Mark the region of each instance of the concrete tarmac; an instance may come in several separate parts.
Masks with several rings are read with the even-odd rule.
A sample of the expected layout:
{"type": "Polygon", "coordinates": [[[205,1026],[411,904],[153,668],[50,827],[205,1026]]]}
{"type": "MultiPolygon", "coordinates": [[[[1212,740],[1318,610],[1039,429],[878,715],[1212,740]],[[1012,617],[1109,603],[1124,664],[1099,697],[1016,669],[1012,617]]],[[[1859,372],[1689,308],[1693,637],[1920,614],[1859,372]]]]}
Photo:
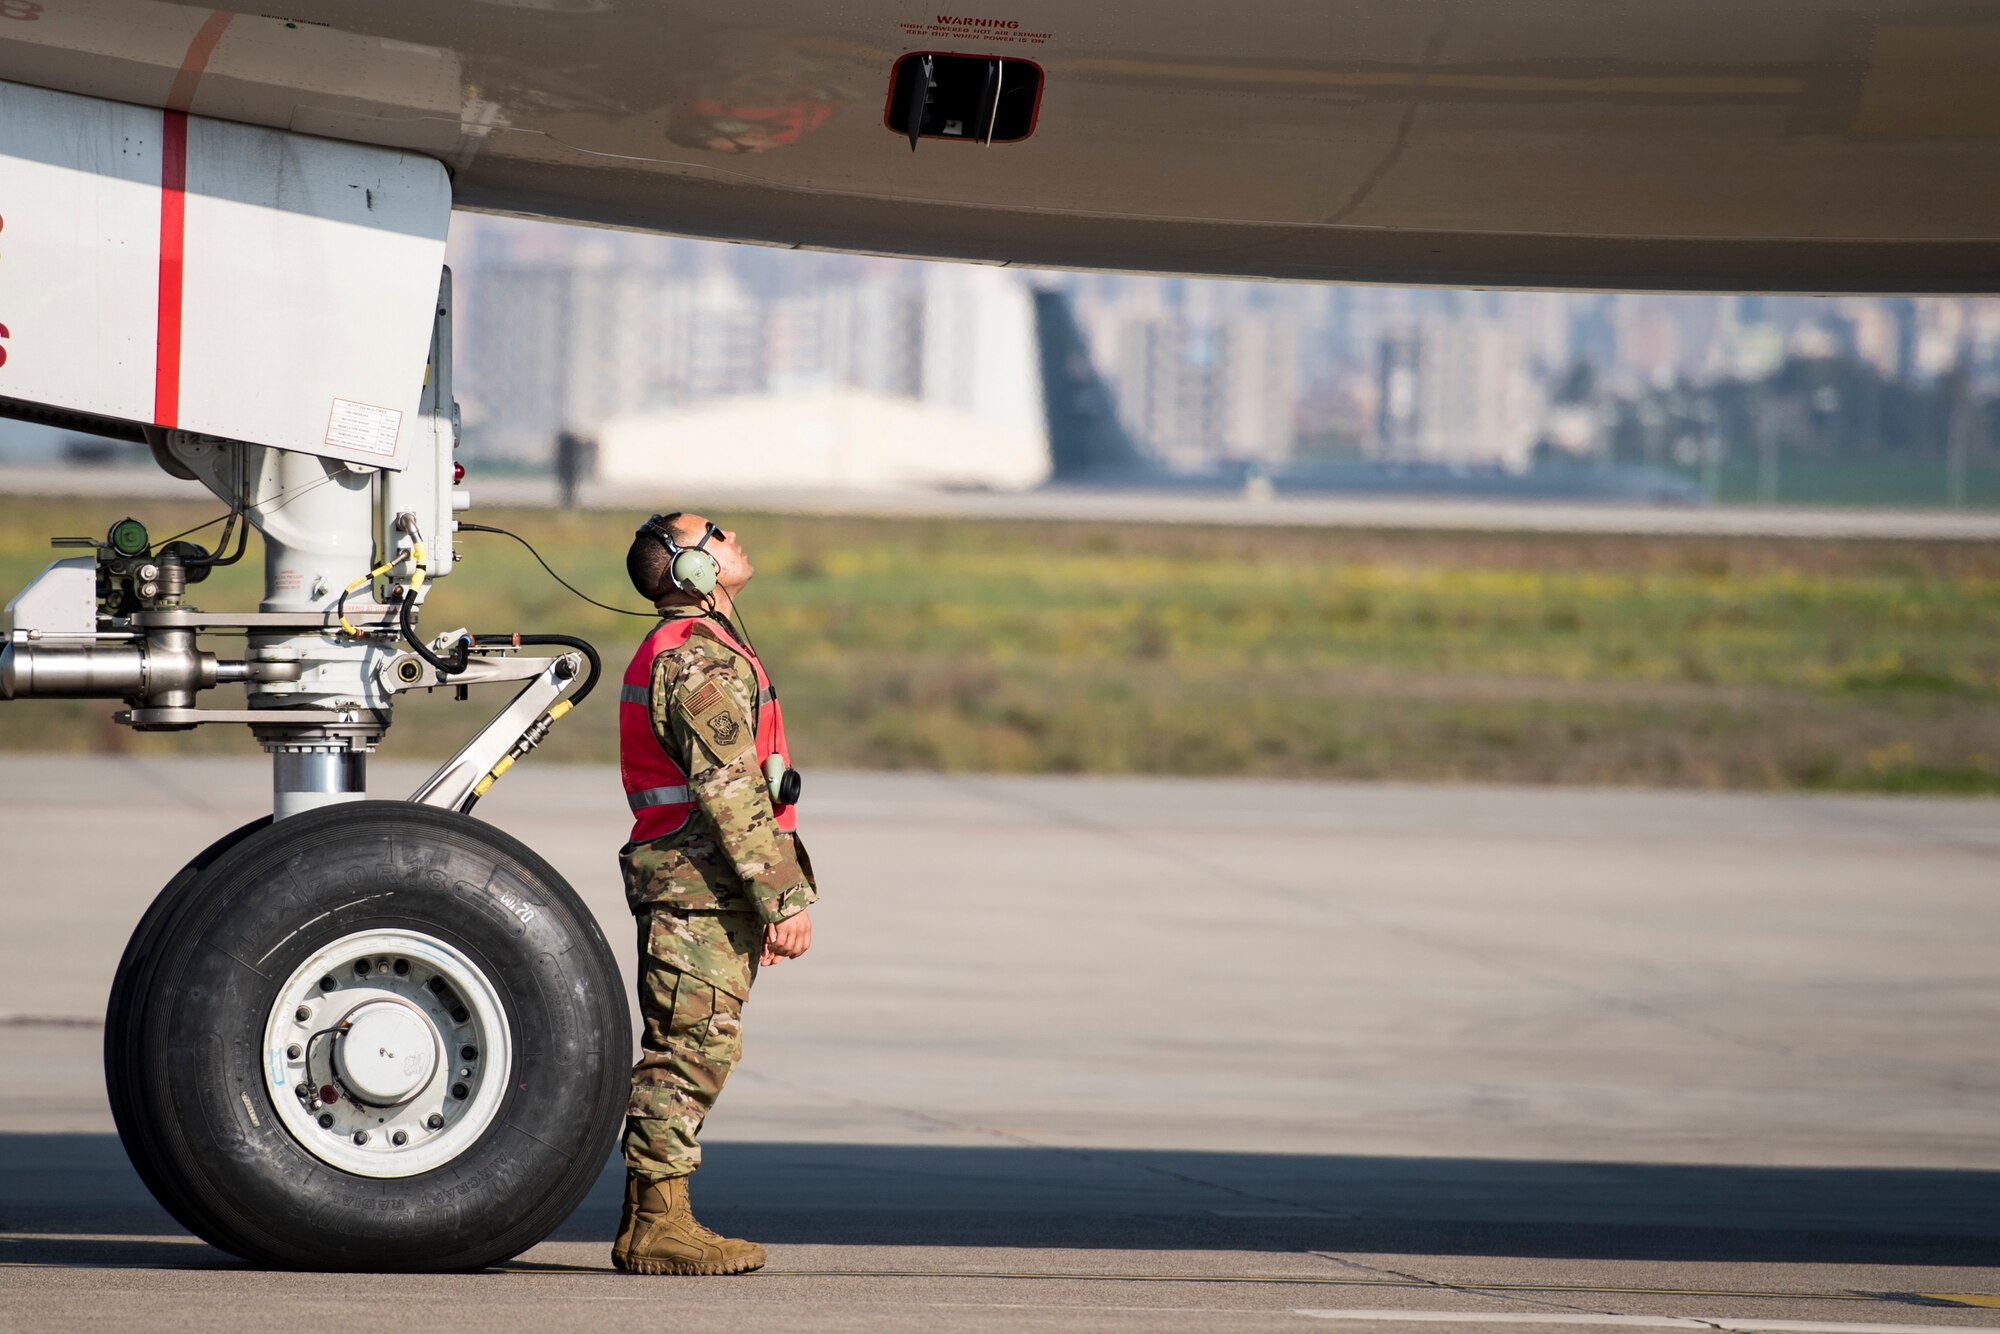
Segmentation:
{"type": "MultiPolygon", "coordinates": [[[[2000,1326],[2000,805],[1974,801],[1311,784],[812,774],[802,816],[824,885],[812,954],[766,973],[746,1017],[747,1055],[710,1124],[695,1197],[707,1221],[768,1242],[771,1268],[740,1280],[634,1279],[607,1269],[619,1188],[614,1169],[555,1238],[495,1273],[433,1277],[261,1273],[186,1236],[146,1195],[111,1130],[98,1064],[99,1014],[124,939],[150,896],[190,854],[266,806],[264,761],[0,756],[0,777],[0,1328],[379,1326],[548,1331],[740,1325],[776,1329],[1433,1329],[1439,1324],[1861,1331],[2000,1326]]],[[[623,954],[631,936],[611,857],[625,830],[614,771],[529,764],[500,783],[479,814],[530,842],[573,881],[623,954]]],[[[378,761],[374,794],[407,792],[422,770],[378,761]]]]}
{"type": "MultiPolygon", "coordinates": [[[[857,491],[768,487],[688,493],[664,477],[656,487],[593,481],[579,487],[577,504],[591,510],[698,509],[713,513],[763,513],[894,518],[1185,524],[1317,529],[1917,541],[1992,541],[2000,538],[2000,509],[1909,509],[1784,505],[1661,506],[1633,502],[1313,492],[1264,495],[1196,489],[1138,489],[1055,485],[1022,492],[917,490],[857,491]]],[[[0,494],[209,501],[206,489],[153,468],[0,467],[0,494]]],[[[558,488],[549,476],[479,476],[476,463],[466,486],[478,508],[554,507],[558,488]]]]}

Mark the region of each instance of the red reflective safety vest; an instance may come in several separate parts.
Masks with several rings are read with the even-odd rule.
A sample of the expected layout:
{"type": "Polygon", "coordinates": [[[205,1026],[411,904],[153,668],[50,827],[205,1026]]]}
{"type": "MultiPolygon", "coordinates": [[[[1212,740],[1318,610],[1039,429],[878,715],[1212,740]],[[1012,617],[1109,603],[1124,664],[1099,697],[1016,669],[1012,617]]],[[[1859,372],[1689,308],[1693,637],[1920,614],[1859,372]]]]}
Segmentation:
{"type": "MultiPolygon", "coordinates": [[[[756,675],[755,746],[759,770],[773,754],[789,758],[780,705],[760,659],[724,628],[708,617],[686,617],[664,622],[643,641],[624,674],[619,703],[620,763],[622,781],[635,819],[630,841],[638,844],[670,835],[684,827],[696,806],[682,763],[662,745],[652,729],[649,693],[656,656],[684,644],[698,620],[723,643],[746,656],[756,675]]],[[[777,827],[788,832],[796,829],[796,806],[773,804],[777,827]]]]}

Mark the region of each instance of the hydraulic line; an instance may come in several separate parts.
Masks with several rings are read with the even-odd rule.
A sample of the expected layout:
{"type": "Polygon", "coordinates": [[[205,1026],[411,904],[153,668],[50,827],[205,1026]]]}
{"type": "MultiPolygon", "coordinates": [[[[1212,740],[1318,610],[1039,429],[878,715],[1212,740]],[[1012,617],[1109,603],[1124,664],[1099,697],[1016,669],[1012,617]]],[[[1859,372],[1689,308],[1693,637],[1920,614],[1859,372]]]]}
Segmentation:
{"type": "MultiPolygon", "coordinates": [[[[347,634],[354,637],[360,637],[364,632],[348,621],[345,615],[345,605],[349,595],[374,579],[388,572],[394,566],[393,562],[380,565],[365,575],[355,580],[345,587],[337,600],[335,612],[338,623],[347,634]]],[[[406,621],[404,628],[406,634],[410,633],[410,628],[406,621]]]]}
{"type": "Polygon", "coordinates": [[[482,642],[488,645],[504,644],[521,647],[542,646],[558,646],[573,649],[581,653],[585,658],[587,673],[582,684],[565,702],[569,707],[579,706],[591,692],[602,673],[601,657],[590,643],[579,638],[560,634],[545,634],[527,635],[515,633],[496,634],[469,634],[463,645],[475,645],[482,642]]]}
{"type": "Polygon", "coordinates": [[[412,609],[416,600],[406,594],[399,603],[398,617],[399,627],[405,640],[416,653],[443,676],[448,677],[460,674],[466,671],[473,642],[471,635],[461,639],[455,647],[454,657],[448,660],[439,657],[426,646],[414,629],[412,609]]]}
{"type": "Polygon", "coordinates": [[[240,504],[232,513],[214,551],[203,558],[188,562],[189,568],[214,569],[234,564],[241,560],[247,549],[247,543],[251,525],[246,522],[237,528],[237,523],[243,511],[240,504]],[[234,552],[226,556],[221,554],[224,548],[228,546],[233,528],[237,544],[234,552]]]}

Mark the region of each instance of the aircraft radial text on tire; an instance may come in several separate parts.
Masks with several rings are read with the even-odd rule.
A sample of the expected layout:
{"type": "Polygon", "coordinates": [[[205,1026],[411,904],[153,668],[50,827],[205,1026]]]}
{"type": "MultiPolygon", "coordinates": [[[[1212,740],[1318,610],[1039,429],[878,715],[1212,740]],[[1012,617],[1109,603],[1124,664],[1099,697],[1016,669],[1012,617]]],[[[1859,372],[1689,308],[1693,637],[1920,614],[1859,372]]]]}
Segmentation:
{"type": "Polygon", "coordinates": [[[245,827],[204,852],[164,890],[131,939],[113,987],[105,1043],[107,1081],[120,1137],[141,1176],[174,1217],[210,1243],[255,1262],[320,1269],[437,1271],[473,1268],[507,1259],[544,1238],[577,1206],[605,1164],[625,1103],[631,1031],[616,963],[594,921],[564,880],[525,846],[470,816],[402,802],[357,802],[245,827]]]}

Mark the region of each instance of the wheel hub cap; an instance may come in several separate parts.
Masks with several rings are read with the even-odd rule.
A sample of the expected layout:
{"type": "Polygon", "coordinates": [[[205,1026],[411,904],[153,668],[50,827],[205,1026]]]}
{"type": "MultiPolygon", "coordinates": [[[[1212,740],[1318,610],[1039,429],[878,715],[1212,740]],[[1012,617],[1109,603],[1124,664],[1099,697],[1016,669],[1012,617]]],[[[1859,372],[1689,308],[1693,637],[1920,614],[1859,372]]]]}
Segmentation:
{"type": "Polygon", "coordinates": [[[334,1043],[334,1061],[346,1085],[358,1096],[379,1106],[400,1105],[427,1087],[438,1065],[438,1038],[428,1021],[411,1006],[395,1001],[375,1001],[357,1007],[348,1017],[347,1026],[334,1043]]]}
{"type": "Polygon", "coordinates": [[[263,1061],[266,1092],[280,1122],[303,1149],[324,1163],[356,1176],[382,1178],[410,1177],[444,1166],[472,1147],[498,1116],[510,1085],[513,1041],[500,994],[484,968],[462,950],[432,935],[403,927],[356,932],[326,943],[298,966],[274,996],[265,1024],[263,1061]]]}

